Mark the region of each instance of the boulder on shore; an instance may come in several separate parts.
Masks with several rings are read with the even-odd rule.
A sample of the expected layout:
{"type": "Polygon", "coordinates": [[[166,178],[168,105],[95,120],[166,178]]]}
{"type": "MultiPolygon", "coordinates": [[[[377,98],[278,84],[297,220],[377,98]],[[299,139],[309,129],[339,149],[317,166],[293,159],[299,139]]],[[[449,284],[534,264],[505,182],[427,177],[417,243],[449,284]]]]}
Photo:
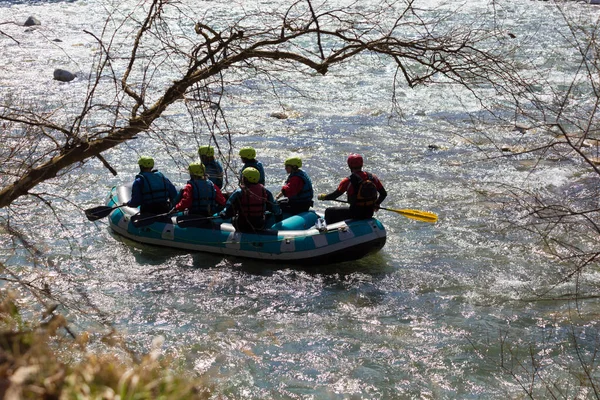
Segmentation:
{"type": "Polygon", "coordinates": [[[55,69],[53,75],[55,80],[61,81],[64,82],[69,82],[75,79],[76,75],[68,71],[60,69],[55,69]]]}

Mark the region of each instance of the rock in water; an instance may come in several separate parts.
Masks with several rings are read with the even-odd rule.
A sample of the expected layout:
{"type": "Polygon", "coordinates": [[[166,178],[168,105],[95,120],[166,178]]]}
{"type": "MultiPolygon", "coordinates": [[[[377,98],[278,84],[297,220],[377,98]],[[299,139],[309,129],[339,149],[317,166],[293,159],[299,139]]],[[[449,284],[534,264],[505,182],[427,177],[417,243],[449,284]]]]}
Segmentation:
{"type": "Polygon", "coordinates": [[[73,80],[76,76],[72,73],[68,71],[60,69],[55,69],[54,72],[54,79],[60,81],[65,82],[69,82],[73,80]]]}
{"type": "Polygon", "coordinates": [[[25,21],[24,26],[28,26],[41,25],[41,22],[36,18],[32,16],[31,16],[25,21]]]}

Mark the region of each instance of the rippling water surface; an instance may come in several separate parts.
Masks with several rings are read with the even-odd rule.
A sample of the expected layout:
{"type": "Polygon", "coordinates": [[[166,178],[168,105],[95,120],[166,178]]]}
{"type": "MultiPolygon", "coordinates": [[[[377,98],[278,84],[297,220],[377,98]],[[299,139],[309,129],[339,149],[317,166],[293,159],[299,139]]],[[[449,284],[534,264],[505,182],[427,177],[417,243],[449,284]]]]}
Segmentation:
{"type": "MultiPolygon", "coordinates": [[[[527,348],[528,343],[542,343],[543,361],[569,364],[574,356],[556,349],[567,345],[570,328],[560,316],[568,313],[565,303],[529,301],[562,271],[540,252],[533,251],[533,236],[505,229],[499,186],[503,184],[564,191],[582,167],[568,162],[546,163],[531,173],[528,157],[483,160],[481,149],[492,145],[476,135],[468,113],[479,109],[466,92],[449,87],[397,88],[403,119],[391,112],[393,66],[381,59],[365,56],[342,68],[333,69],[327,76],[310,77],[292,74],[280,76],[299,90],[279,90],[279,98],[267,95],[268,84],[255,77],[225,91],[226,105],[235,150],[252,144],[266,168],[267,186],[275,192],[286,176],[281,162],[291,154],[299,154],[319,193],[332,191],[346,173],[345,156],[356,151],[365,155],[366,168],[380,176],[388,191],[387,206],[435,211],[441,217],[437,225],[414,222],[394,213],[381,211],[378,216],[387,228],[389,241],[381,252],[359,261],[316,268],[300,268],[154,248],[136,244],[112,235],[105,222],[89,223],[80,211],[61,201],[56,204],[72,215],[63,228],[47,224],[49,216],[39,211],[21,219],[36,228],[53,255],[53,284],[63,296],[94,305],[141,350],[148,348],[154,337],[164,336],[164,351],[178,355],[190,371],[208,375],[221,393],[232,398],[503,398],[523,395],[518,383],[500,367],[501,345],[508,343],[527,348]],[[291,117],[281,120],[270,116],[283,111],[291,117]]],[[[38,2],[0,2],[0,21],[23,21],[32,14],[43,23],[33,30],[6,24],[0,29],[20,43],[1,36],[0,89],[2,97],[74,107],[86,89],[86,79],[97,45],[83,29],[99,34],[110,4],[98,1],[38,2]],[[51,79],[55,67],[78,72],[78,79],[66,85],[51,79]]],[[[188,179],[184,168],[196,153],[197,140],[182,134],[168,155],[154,139],[143,137],[104,155],[119,172],[115,178],[94,159],[73,176],[59,178],[40,189],[52,191],[62,187],[82,209],[102,204],[110,186],[130,181],[136,173],[138,152],[153,153],[159,167],[180,187],[188,179]]],[[[522,53],[544,57],[548,50],[556,50],[555,79],[560,82],[573,66],[565,63],[571,51],[555,30],[561,19],[546,2],[526,1],[497,8],[495,16],[529,48],[522,53]]],[[[490,18],[494,15],[486,1],[466,1],[456,14],[456,23],[471,21],[484,10],[490,18]]],[[[496,126],[485,133],[499,143],[513,144],[523,138],[510,127],[496,126]]],[[[177,124],[180,110],[170,111],[171,129],[187,130],[177,124]]],[[[198,2],[198,8],[218,13],[217,2],[198,2]]],[[[583,333],[592,321],[582,329],[581,341],[592,348],[594,340],[583,333]]],[[[593,285],[599,277],[591,272],[581,279],[593,285]]],[[[590,14],[589,5],[573,4],[590,14]]],[[[84,330],[88,323],[83,317],[79,327],[84,330]]],[[[234,156],[231,170],[240,167],[234,156]]],[[[240,11],[232,2],[232,14],[240,11]]],[[[322,211],[328,204],[316,203],[322,211]]]]}

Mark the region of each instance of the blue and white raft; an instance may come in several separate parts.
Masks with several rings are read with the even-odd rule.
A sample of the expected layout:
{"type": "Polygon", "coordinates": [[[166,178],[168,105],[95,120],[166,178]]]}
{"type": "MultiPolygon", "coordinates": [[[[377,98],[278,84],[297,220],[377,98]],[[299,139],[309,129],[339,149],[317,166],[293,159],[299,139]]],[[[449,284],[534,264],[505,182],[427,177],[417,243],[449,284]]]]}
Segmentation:
{"type": "MultiPolygon", "coordinates": [[[[254,233],[244,233],[236,231],[230,222],[219,218],[206,221],[201,225],[190,227],[179,226],[175,216],[136,229],[130,219],[140,210],[129,207],[115,208],[109,216],[109,224],[113,231],[120,235],[138,242],[161,246],[269,261],[278,261],[287,263],[324,264],[359,259],[382,248],[386,241],[386,230],[380,221],[374,218],[366,220],[349,220],[325,225],[322,216],[312,211],[289,217],[278,223],[271,218],[270,229],[254,233]]],[[[127,202],[131,195],[131,185],[113,187],[107,199],[107,206],[114,207],[127,202]]],[[[190,224],[180,224],[186,226],[190,224]]]]}

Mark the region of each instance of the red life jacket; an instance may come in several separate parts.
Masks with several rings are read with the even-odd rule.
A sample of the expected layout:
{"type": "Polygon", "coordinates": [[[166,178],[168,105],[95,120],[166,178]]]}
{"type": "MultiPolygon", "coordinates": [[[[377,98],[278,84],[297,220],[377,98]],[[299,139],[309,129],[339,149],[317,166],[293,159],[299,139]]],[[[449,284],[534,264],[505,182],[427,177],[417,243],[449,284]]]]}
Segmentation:
{"type": "Polygon", "coordinates": [[[267,195],[266,190],[262,184],[253,184],[243,187],[242,188],[242,192],[240,202],[239,214],[248,217],[263,217],[266,209],[267,195]]]}

